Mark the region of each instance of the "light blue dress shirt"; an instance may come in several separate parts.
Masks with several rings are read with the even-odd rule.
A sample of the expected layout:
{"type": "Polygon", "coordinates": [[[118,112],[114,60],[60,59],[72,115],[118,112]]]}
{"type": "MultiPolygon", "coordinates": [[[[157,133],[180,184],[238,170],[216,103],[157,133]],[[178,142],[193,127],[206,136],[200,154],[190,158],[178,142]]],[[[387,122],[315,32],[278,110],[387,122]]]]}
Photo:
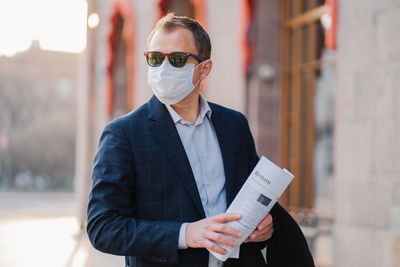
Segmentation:
{"type": "MultiPolygon", "coordinates": [[[[183,120],[177,112],[169,105],[166,106],[173,120],[189,160],[197,186],[202,204],[206,217],[210,217],[225,212],[227,208],[226,200],[225,181],[225,174],[223,165],[223,161],[217,137],[211,119],[212,112],[207,102],[204,97],[200,94],[200,112],[197,119],[194,123],[183,120]]],[[[186,232],[187,222],[181,226],[179,238],[179,248],[183,249],[187,248],[185,236],[186,232]]],[[[210,253],[209,263],[209,267],[222,266],[222,263],[210,253]]]]}

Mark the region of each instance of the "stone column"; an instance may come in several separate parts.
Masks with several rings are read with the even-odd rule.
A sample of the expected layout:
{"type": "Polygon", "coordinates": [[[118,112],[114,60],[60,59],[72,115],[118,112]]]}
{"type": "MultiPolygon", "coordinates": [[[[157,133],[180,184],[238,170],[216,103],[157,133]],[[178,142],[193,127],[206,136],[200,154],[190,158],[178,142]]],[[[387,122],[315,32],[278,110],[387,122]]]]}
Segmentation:
{"type": "Polygon", "coordinates": [[[337,77],[335,107],[336,112],[335,125],[335,221],[334,254],[335,266],[346,267],[361,266],[365,267],[386,266],[400,266],[400,114],[400,3],[393,1],[369,1],[341,0],[339,6],[337,77]]]}

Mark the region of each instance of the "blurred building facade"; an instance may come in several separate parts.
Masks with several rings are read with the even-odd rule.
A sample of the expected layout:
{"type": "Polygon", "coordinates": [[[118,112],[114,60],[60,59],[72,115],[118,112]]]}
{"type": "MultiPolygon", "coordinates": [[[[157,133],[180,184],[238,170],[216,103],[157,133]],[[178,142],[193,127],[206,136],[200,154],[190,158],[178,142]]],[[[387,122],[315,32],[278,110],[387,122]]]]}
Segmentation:
{"type": "Polygon", "coordinates": [[[196,0],[114,0],[100,1],[90,0],[89,13],[95,12],[101,17],[99,26],[88,31],[88,47],[81,59],[81,70],[76,165],[77,193],[81,204],[80,215],[84,218],[93,158],[101,132],[106,123],[117,116],[131,111],[147,101],[152,96],[152,90],[147,85],[147,67],[143,55],[147,48],[147,37],[158,18],[170,11],[195,18],[200,21],[211,35],[213,70],[202,89],[207,99],[243,112],[249,120],[259,155],[263,154],[295,174],[296,178],[280,201],[289,209],[302,226],[309,240],[318,266],[400,266],[400,143],[395,139],[400,133],[400,4],[397,0],[374,1],[342,0],[222,0],[218,1],[196,0]]]}
{"type": "Polygon", "coordinates": [[[38,41],[33,41],[30,48],[11,57],[0,56],[0,190],[16,190],[73,189],[76,121],[76,101],[78,54],[42,50],[38,41]]]}

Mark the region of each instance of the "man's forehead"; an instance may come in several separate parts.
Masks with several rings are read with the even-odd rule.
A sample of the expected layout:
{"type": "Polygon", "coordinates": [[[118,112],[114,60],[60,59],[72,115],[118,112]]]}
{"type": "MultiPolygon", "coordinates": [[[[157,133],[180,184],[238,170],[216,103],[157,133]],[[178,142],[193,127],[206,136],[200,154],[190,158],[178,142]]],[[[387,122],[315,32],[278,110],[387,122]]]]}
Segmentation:
{"type": "Polygon", "coordinates": [[[196,53],[197,51],[194,40],[193,33],[189,30],[182,27],[178,27],[173,29],[169,30],[160,29],[155,32],[150,41],[149,46],[149,50],[165,52],[169,51],[162,51],[159,49],[164,49],[174,51],[179,51],[192,52],[196,53]],[[185,50],[178,50],[183,49],[185,50]]]}

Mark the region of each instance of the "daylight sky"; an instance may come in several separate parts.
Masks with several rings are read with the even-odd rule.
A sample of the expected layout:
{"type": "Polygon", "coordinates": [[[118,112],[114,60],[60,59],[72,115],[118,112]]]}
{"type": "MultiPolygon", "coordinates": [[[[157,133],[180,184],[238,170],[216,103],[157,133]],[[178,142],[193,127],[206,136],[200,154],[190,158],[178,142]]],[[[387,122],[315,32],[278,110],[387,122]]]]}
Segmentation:
{"type": "Polygon", "coordinates": [[[51,50],[71,52],[80,52],[85,48],[86,42],[86,13],[87,5],[85,0],[0,0],[0,55],[12,55],[16,52],[26,50],[30,45],[33,40],[39,40],[42,48],[51,50]]]}

